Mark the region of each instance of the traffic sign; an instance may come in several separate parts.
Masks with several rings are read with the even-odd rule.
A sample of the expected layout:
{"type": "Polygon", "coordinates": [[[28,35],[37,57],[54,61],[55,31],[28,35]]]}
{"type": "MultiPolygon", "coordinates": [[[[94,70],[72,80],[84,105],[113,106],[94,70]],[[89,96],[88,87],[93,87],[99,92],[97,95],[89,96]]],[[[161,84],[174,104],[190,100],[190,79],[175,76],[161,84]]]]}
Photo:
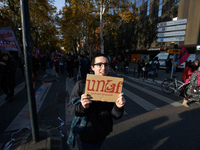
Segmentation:
{"type": "Polygon", "coordinates": [[[172,31],[181,30],[185,30],[186,29],[186,25],[181,25],[177,26],[166,27],[158,28],[157,31],[159,32],[172,31]]]}
{"type": "Polygon", "coordinates": [[[179,31],[175,32],[169,32],[159,33],[158,32],[157,37],[163,37],[176,36],[180,36],[185,35],[185,31],[179,31]]]}
{"type": "Polygon", "coordinates": [[[185,39],[185,37],[172,37],[170,38],[157,38],[156,41],[159,42],[167,42],[180,41],[184,41],[185,39]]]}
{"type": "Polygon", "coordinates": [[[200,50],[200,46],[199,44],[196,48],[196,50],[200,50]]]}
{"type": "Polygon", "coordinates": [[[180,49],[168,49],[167,51],[168,53],[179,54],[180,53],[180,49]]]}
{"type": "Polygon", "coordinates": [[[171,21],[158,23],[157,26],[158,27],[172,26],[175,25],[186,24],[187,23],[187,19],[180,19],[182,20],[171,21]]]}

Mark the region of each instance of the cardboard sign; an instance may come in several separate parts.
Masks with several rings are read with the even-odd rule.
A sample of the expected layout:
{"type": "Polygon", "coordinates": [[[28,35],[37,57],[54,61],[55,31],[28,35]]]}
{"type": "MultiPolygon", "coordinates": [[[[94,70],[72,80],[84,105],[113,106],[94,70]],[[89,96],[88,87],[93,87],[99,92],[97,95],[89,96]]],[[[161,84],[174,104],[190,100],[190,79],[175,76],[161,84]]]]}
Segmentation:
{"type": "Polygon", "coordinates": [[[85,89],[85,94],[87,94],[91,95],[92,99],[90,100],[99,101],[114,102],[118,99],[118,95],[121,93],[123,84],[123,78],[111,77],[107,76],[103,76],[97,75],[87,74],[86,84],[85,89]]]}

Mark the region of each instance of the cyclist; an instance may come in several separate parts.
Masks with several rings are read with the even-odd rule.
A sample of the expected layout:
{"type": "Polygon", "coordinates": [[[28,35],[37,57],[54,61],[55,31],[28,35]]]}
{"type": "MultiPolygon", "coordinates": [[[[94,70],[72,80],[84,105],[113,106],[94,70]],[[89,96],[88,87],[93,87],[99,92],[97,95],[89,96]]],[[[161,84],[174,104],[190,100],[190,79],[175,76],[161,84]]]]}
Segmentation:
{"type": "Polygon", "coordinates": [[[188,66],[186,66],[183,72],[183,74],[181,79],[184,83],[186,80],[186,79],[190,78],[190,77],[194,71],[192,65],[193,67],[193,63],[190,63],[189,61],[188,66]]]}
{"type": "Polygon", "coordinates": [[[198,60],[195,60],[194,62],[196,67],[197,65],[198,69],[194,72],[193,72],[190,79],[190,84],[189,82],[188,88],[186,92],[186,96],[187,95],[184,99],[182,105],[186,107],[189,107],[188,102],[188,98],[191,97],[195,98],[196,99],[200,99],[200,91],[199,93],[200,87],[200,64],[198,60]]]}

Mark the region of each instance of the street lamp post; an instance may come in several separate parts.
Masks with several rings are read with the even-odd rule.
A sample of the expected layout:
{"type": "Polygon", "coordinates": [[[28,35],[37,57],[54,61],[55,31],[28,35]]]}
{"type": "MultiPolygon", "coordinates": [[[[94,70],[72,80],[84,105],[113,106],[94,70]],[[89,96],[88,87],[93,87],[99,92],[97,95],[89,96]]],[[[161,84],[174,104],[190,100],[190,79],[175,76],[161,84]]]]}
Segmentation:
{"type": "Polygon", "coordinates": [[[35,90],[33,89],[32,70],[32,58],[31,45],[30,32],[29,17],[29,13],[28,0],[20,0],[21,8],[21,20],[22,24],[23,42],[24,55],[25,65],[25,72],[27,87],[27,91],[29,106],[31,123],[32,135],[33,141],[36,142],[39,140],[39,135],[38,124],[37,113],[35,95],[35,90]]]}

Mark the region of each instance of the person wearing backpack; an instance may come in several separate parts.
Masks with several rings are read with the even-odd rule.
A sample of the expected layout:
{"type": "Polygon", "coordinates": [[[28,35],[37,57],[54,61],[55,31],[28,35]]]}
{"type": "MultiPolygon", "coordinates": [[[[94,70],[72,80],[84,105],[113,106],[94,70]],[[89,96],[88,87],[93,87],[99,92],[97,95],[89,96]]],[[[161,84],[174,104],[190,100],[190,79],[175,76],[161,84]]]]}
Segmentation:
{"type": "Polygon", "coordinates": [[[188,102],[188,98],[191,97],[195,98],[196,99],[200,99],[200,91],[199,93],[200,89],[200,63],[198,63],[198,69],[194,72],[192,74],[190,80],[190,84],[189,82],[188,88],[186,92],[187,95],[184,99],[182,105],[186,107],[189,107],[188,102]]]}

